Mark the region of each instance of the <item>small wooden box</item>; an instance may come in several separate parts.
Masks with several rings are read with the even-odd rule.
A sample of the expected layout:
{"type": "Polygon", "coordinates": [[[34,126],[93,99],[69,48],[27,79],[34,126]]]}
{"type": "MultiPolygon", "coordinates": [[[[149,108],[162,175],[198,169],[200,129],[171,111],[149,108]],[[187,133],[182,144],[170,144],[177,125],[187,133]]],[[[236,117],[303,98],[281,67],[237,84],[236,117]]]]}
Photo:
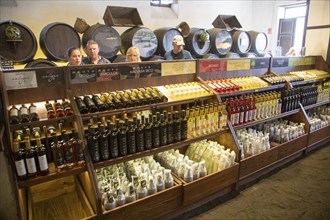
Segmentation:
{"type": "Polygon", "coordinates": [[[32,186],[28,189],[28,219],[78,219],[95,218],[96,215],[87,198],[84,191],[81,186],[76,176],[69,176],[64,178],[63,178],[32,186]]]}
{"type": "Polygon", "coordinates": [[[239,178],[240,180],[252,174],[264,169],[268,166],[274,163],[278,160],[278,149],[277,147],[273,147],[266,151],[261,153],[244,159],[240,162],[240,171],[239,178]]]}
{"type": "Polygon", "coordinates": [[[211,174],[193,181],[188,183],[180,179],[183,183],[183,206],[188,205],[192,203],[197,202],[203,199],[221,191],[226,188],[231,186],[234,191],[238,178],[239,166],[237,162],[235,165],[231,167],[216,173],[211,174]]]}
{"type": "Polygon", "coordinates": [[[106,25],[111,26],[126,26],[131,27],[143,25],[142,21],[138,12],[136,8],[125,7],[111,6],[107,6],[107,7],[104,14],[103,19],[106,25]]]}
{"type": "Polygon", "coordinates": [[[103,210],[103,219],[110,219],[108,220],[117,219],[126,219],[124,220],[133,219],[156,219],[175,211],[179,209],[182,204],[182,185],[175,178],[175,182],[173,187],[166,189],[162,191],[146,197],[110,210],[103,210]]]}
{"type": "Polygon", "coordinates": [[[300,152],[306,149],[307,146],[308,134],[306,134],[297,138],[282,144],[274,143],[272,141],[271,145],[275,147],[276,145],[278,148],[278,159],[280,160],[299,152],[300,152]]]}
{"type": "Polygon", "coordinates": [[[327,126],[322,128],[314,131],[310,133],[308,141],[308,146],[306,147],[310,147],[327,139],[330,137],[330,125],[327,126]]]}

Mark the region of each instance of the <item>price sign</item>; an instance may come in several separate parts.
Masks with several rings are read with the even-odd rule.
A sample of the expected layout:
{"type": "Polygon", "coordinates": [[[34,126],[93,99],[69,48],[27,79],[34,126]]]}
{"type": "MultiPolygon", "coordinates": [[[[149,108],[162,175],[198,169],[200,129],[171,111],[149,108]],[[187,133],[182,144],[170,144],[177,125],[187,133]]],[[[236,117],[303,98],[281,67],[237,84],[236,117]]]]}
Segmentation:
{"type": "Polygon", "coordinates": [[[83,68],[79,67],[81,68],[76,68],[70,69],[71,83],[74,84],[86,83],[91,82],[95,82],[96,80],[96,69],[94,68],[83,68]]]}
{"type": "Polygon", "coordinates": [[[63,86],[65,82],[64,79],[64,75],[62,71],[58,71],[54,69],[50,70],[40,71],[37,71],[37,78],[38,86],[45,86],[57,84],[63,84],[63,86]]]}
{"type": "Polygon", "coordinates": [[[227,69],[227,60],[222,60],[218,59],[220,60],[200,60],[199,63],[199,72],[217,72],[226,71],[227,69]]]}
{"type": "Polygon", "coordinates": [[[314,65],[315,63],[315,57],[294,57],[289,59],[289,64],[287,65],[292,66],[310,65],[314,65]]]}
{"type": "Polygon", "coordinates": [[[196,61],[185,61],[183,62],[167,62],[161,63],[162,76],[176,75],[185,74],[189,74],[196,73],[196,61]]]}
{"type": "Polygon", "coordinates": [[[269,60],[268,58],[256,59],[251,58],[251,69],[267,68],[268,68],[269,64],[269,60]]]}
{"type": "Polygon", "coordinates": [[[124,65],[119,67],[120,77],[121,80],[127,79],[142,78],[148,77],[159,76],[161,75],[161,64],[159,63],[151,64],[153,63],[147,64],[142,64],[135,63],[137,64],[124,65]]]}
{"type": "Polygon", "coordinates": [[[288,65],[288,58],[273,58],[272,68],[273,67],[287,67],[288,65]]]}
{"type": "Polygon", "coordinates": [[[8,72],[4,73],[4,78],[6,85],[6,89],[9,90],[24,89],[31,88],[35,88],[38,86],[37,83],[36,72],[34,71],[24,71],[20,72],[8,72]]]}
{"type": "Polygon", "coordinates": [[[250,60],[248,59],[238,59],[240,60],[236,59],[238,60],[228,60],[227,65],[227,71],[236,70],[249,70],[250,68],[250,60]]]}

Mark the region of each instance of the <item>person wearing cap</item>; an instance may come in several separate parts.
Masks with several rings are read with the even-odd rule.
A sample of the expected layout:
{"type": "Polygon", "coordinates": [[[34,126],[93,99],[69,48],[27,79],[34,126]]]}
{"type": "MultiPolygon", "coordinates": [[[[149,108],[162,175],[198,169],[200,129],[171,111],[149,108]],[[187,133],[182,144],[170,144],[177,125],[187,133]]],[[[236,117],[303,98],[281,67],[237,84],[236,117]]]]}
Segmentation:
{"type": "Polygon", "coordinates": [[[183,47],[185,44],[182,36],[180,35],[175,35],[172,42],[173,48],[173,50],[167,51],[164,56],[164,59],[167,60],[172,60],[189,59],[193,59],[193,58],[190,52],[184,49],[183,48],[183,47]]]}
{"type": "Polygon", "coordinates": [[[99,55],[99,50],[100,52],[99,46],[97,42],[93,40],[89,40],[86,45],[86,52],[88,56],[83,59],[82,62],[85,64],[107,64],[111,62],[107,59],[99,55]]]}

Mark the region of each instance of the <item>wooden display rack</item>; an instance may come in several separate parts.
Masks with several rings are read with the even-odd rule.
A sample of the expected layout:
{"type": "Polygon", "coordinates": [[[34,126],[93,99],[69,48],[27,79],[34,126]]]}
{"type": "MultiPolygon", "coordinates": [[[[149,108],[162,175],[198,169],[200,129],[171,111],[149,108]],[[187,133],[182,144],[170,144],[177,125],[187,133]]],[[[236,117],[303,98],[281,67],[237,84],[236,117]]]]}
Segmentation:
{"type": "MultiPolygon", "coordinates": [[[[228,129],[218,131],[202,136],[188,139],[180,142],[141,152],[96,163],[92,162],[85,142],[86,166],[59,173],[20,182],[15,179],[15,186],[20,218],[25,219],[36,219],[50,213],[60,216],[94,219],[166,218],[172,217],[195,208],[217,197],[231,192],[238,191],[240,187],[253,182],[279,168],[284,166],[320,145],[329,141],[330,125],[310,133],[310,123],[305,110],[323,105],[328,105],[329,101],[309,106],[301,106],[296,110],[280,114],[273,117],[252,122],[234,127],[228,121],[228,129]],[[100,193],[97,184],[95,169],[104,167],[173,149],[178,149],[183,153],[190,144],[205,139],[212,139],[236,152],[235,166],[188,183],[181,179],[175,177],[175,186],[147,197],[111,210],[104,210],[100,193]],[[288,118],[292,121],[305,123],[305,135],[283,144],[272,144],[270,150],[244,159],[240,158],[241,152],[235,130],[253,126],[280,118],[288,118]],[[73,201],[76,208],[64,207],[68,201],[73,201]],[[55,208],[50,210],[41,208],[41,213],[34,211],[45,206],[55,208]],[[59,212],[58,207],[64,211],[59,212]]],[[[154,111],[161,110],[173,111],[180,110],[185,106],[200,103],[221,102],[221,98],[251,93],[289,88],[304,84],[303,82],[281,84],[258,89],[186,99],[148,105],[81,115],[73,97],[127,89],[187,82],[202,82],[206,87],[205,80],[245,76],[261,76],[267,74],[280,74],[290,71],[310,69],[319,69],[329,72],[322,57],[311,57],[295,58],[282,57],[280,58],[252,58],[230,59],[143,62],[139,63],[127,63],[60,67],[1,71],[0,82],[5,113],[13,105],[65,98],[71,102],[75,116],[63,119],[55,119],[51,120],[43,119],[37,122],[14,125],[9,125],[9,115],[5,114],[4,135],[10,144],[13,140],[12,132],[18,129],[62,123],[77,129],[81,138],[84,137],[86,121],[92,118],[100,118],[134,113],[146,110],[154,111]]],[[[11,153],[11,145],[3,147],[9,156],[11,153]]],[[[11,163],[14,174],[16,168],[11,163]]],[[[306,83],[319,82],[315,80],[306,83]]]]}

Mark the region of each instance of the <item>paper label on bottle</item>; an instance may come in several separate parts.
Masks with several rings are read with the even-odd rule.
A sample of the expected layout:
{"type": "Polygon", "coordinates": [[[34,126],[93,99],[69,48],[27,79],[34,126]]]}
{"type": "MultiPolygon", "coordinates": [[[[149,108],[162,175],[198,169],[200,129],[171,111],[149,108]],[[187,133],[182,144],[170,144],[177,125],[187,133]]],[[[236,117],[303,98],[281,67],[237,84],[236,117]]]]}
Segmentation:
{"type": "Polygon", "coordinates": [[[14,108],[13,108],[11,109],[10,110],[10,117],[17,116],[18,116],[18,109],[14,108]]]}
{"type": "Polygon", "coordinates": [[[35,162],[34,158],[26,158],[26,162],[28,173],[36,173],[37,171],[35,162]]]}
{"type": "Polygon", "coordinates": [[[43,156],[38,156],[39,166],[41,171],[48,170],[48,164],[46,155],[41,155],[43,156]]]}
{"type": "Polygon", "coordinates": [[[20,111],[20,115],[28,115],[28,109],[25,107],[21,107],[19,111],[20,111]]]}
{"type": "Polygon", "coordinates": [[[23,176],[27,174],[26,168],[24,162],[23,158],[22,160],[16,161],[15,160],[15,165],[18,176],[23,176]]]}
{"type": "Polygon", "coordinates": [[[35,113],[37,113],[37,107],[35,106],[30,106],[29,110],[30,108],[30,114],[35,113]]]}

